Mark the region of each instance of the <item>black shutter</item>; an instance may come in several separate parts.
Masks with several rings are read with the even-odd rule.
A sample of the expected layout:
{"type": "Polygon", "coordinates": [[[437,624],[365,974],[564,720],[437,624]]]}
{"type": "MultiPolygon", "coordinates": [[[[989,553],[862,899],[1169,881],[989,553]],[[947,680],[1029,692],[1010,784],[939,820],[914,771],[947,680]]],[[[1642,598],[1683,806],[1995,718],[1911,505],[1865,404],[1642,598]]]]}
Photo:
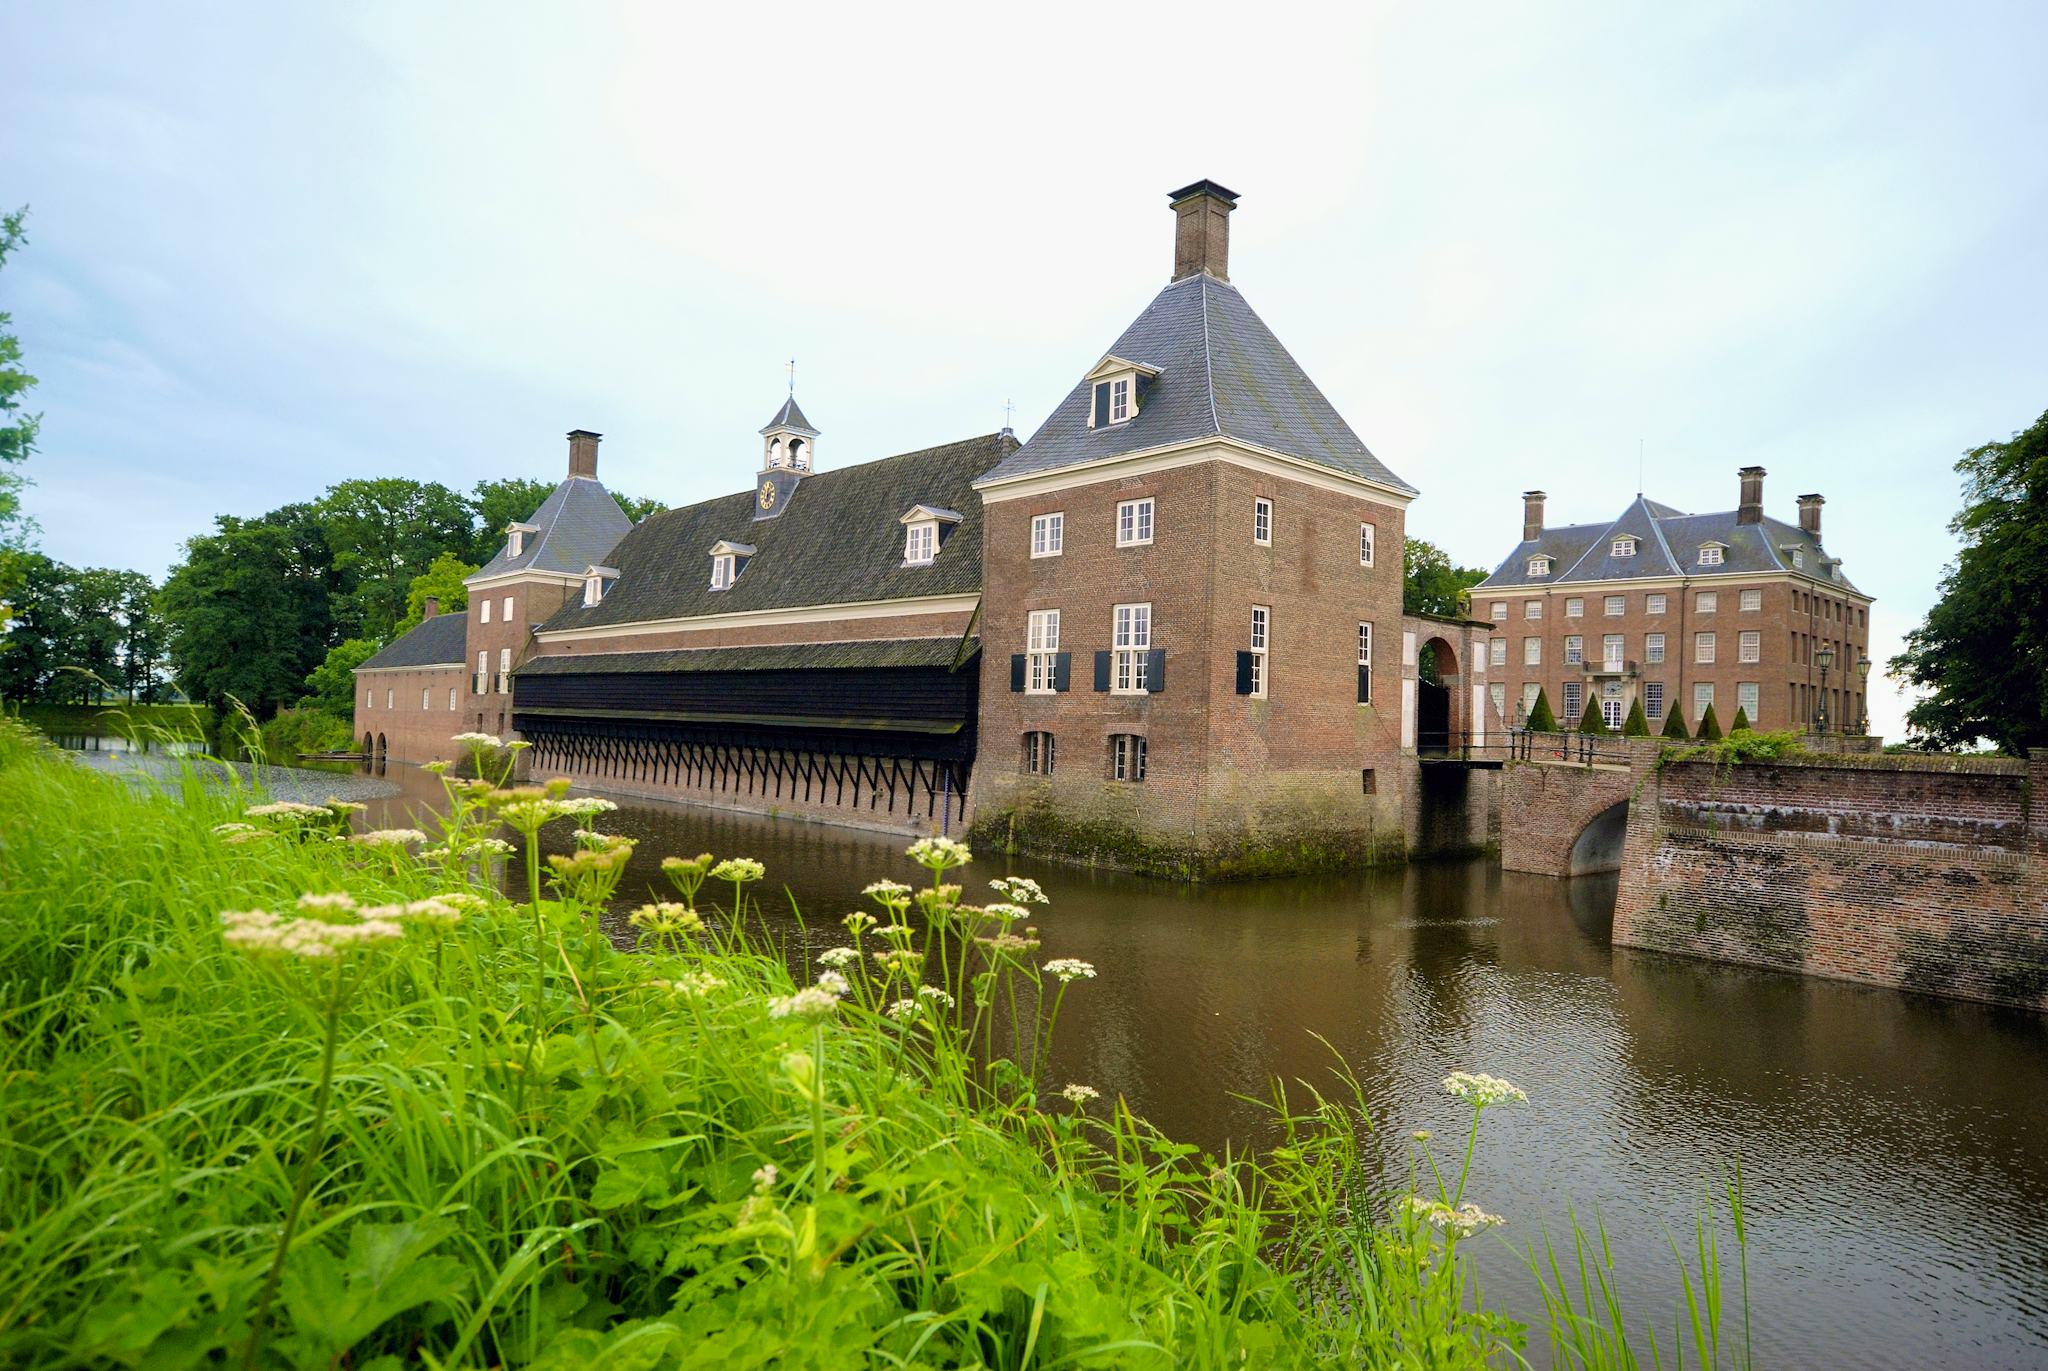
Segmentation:
{"type": "Polygon", "coordinates": [[[1011,675],[1010,688],[1012,692],[1023,692],[1025,688],[1026,674],[1026,658],[1024,654],[1013,654],[1011,658],[1011,675]]]}
{"type": "Polygon", "coordinates": [[[1110,688],[1111,654],[1107,649],[1094,652],[1094,680],[1093,689],[1097,692],[1107,692],[1110,688]]]}
{"type": "Polygon", "coordinates": [[[1071,652],[1058,652],[1054,658],[1054,672],[1053,687],[1056,692],[1067,692],[1070,687],[1071,652]]]}
{"type": "Polygon", "coordinates": [[[1357,669],[1358,676],[1357,683],[1357,699],[1359,704],[1369,704],[1371,699],[1370,682],[1370,667],[1361,663],[1357,669]]]}
{"type": "Polygon", "coordinates": [[[1248,651],[1239,651],[1236,655],[1236,693],[1242,695],[1251,695],[1253,688],[1253,654],[1248,651]]]}
{"type": "Polygon", "coordinates": [[[1147,652],[1146,669],[1147,693],[1161,693],[1164,688],[1164,673],[1165,653],[1163,649],[1152,649],[1147,652]]]}
{"type": "Polygon", "coordinates": [[[1105,427],[1109,424],[1109,385],[1105,382],[1096,384],[1093,391],[1094,426],[1098,428],[1105,427]]]}

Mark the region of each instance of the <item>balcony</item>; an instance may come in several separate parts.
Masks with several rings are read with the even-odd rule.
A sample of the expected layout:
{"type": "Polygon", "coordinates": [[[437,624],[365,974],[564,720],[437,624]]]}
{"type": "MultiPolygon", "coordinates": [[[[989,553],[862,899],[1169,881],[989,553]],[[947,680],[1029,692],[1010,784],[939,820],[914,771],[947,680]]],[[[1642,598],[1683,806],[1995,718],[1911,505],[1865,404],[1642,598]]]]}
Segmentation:
{"type": "Polygon", "coordinates": [[[1640,663],[1634,660],[1604,659],[1583,662],[1583,673],[1590,677],[1638,677],[1641,673],[1640,663]]]}

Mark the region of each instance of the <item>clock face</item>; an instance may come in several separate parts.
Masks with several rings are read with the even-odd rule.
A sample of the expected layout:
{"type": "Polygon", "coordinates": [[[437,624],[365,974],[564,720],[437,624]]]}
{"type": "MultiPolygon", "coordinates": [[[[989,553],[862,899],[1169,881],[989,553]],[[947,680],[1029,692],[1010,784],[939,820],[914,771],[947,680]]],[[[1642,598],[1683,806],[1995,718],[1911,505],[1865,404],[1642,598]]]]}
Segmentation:
{"type": "Polygon", "coordinates": [[[776,485],[771,481],[764,480],[759,489],[758,498],[759,507],[764,510],[771,509],[775,503],[777,498],[776,485]]]}

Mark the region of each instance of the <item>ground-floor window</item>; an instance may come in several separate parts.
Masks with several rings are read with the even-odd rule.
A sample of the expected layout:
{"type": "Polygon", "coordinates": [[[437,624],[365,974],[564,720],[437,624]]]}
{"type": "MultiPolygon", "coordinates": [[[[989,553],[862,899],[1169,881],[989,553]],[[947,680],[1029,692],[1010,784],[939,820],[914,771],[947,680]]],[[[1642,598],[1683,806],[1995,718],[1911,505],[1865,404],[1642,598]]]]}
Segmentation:
{"type": "Polygon", "coordinates": [[[1111,739],[1110,762],[1112,779],[1135,782],[1145,780],[1147,748],[1146,738],[1141,735],[1113,735],[1111,739]]]}
{"type": "Polygon", "coordinates": [[[1714,703],[1714,687],[1712,683],[1696,683],[1694,691],[1694,719],[1695,725],[1707,709],[1714,703]]]}
{"type": "Polygon", "coordinates": [[[1055,747],[1054,734],[1044,731],[1028,731],[1023,736],[1023,759],[1025,771],[1030,774],[1049,775],[1054,770],[1055,747]]]}
{"type": "Polygon", "coordinates": [[[1518,703],[1516,721],[1518,725],[1525,724],[1532,713],[1541,691],[1540,683],[1529,683],[1524,685],[1521,697],[1518,703]]]}
{"type": "Polygon", "coordinates": [[[1738,683],[1738,707],[1744,711],[1749,722],[1754,726],[1756,722],[1760,706],[1759,684],[1755,683],[1738,683]]]}
{"type": "Polygon", "coordinates": [[[1625,711],[1622,700],[1617,697],[1602,698],[1601,707],[1603,723],[1609,731],[1618,731],[1623,727],[1625,711]]]}
{"type": "Polygon", "coordinates": [[[1660,682],[1650,682],[1644,684],[1643,693],[1646,717],[1651,720],[1661,719],[1664,714],[1664,684],[1660,682]]]}
{"type": "Polygon", "coordinates": [[[1576,681],[1567,681],[1563,686],[1564,713],[1559,722],[1567,730],[1576,728],[1581,717],[1584,703],[1583,694],[1583,683],[1576,681]]]}
{"type": "Polygon", "coordinates": [[[1376,794],[1376,773],[1374,768],[1363,768],[1361,772],[1362,793],[1367,795],[1376,794]]]}
{"type": "Polygon", "coordinates": [[[1506,686],[1502,684],[1494,684],[1489,686],[1489,695],[1492,706],[1497,716],[1506,718],[1506,686]]]}
{"type": "Polygon", "coordinates": [[[448,688],[448,709],[452,712],[456,710],[458,706],[458,689],[452,686],[448,688]]]}

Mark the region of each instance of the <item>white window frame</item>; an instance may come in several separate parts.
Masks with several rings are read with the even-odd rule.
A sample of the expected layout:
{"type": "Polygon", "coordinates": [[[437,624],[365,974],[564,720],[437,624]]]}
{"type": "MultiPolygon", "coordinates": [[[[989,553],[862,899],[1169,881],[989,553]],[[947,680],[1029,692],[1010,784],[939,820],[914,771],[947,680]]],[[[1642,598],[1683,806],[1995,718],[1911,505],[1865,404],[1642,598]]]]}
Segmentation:
{"type": "Polygon", "coordinates": [[[1564,617],[1569,618],[1584,618],[1584,602],[1583,597],[1567,597],[1564,603],[1564,617]]]}
{"type": "Polygon", "coordinates": [[[710,589],[714,591],[721,591],[731,588],[736,579],[736,554],[718,554],[713,556],[710,589]]]}
{"type": "Polygon", "coordinates": [[[430,697],[431,699],[431,688],[423,685],[421,708],[423,712],[429,711],[431,708],[430,697]]]}
{"type": "Polygon", "coordinates": [[[508,624],[515,622],[514,605],[514,596],[506,595],[502,601],[502,621],[508,624]]]}
{"type": "Polygon", "coordinates": [[[1131,378],[1125,376],[1110,380],[1109,421],[1112,425],[1124,422],[1130,418],[1131,378]]]}
{"type": "Polygon", "coordinates": [[[489,658],[488,649],[479,651],[475,684],[475,693],[479,695],[487,694],[489,685],[489,658]]]}
{"type": "Polygon", "coordinates": [[[1054,609],[1030,611],[1027,616],[1026,663],[1025,694],[1048,695],[1056,693],[1057,656],[1060,649],[1060,610],[1054,609]]]}
{"type": "Polygon", "coordinates": [[[1492,601],[1491,612],[1491,620],[1495,622],[1506,622],[1509,617],[1509,603],[1503,600],[1492,601]]]}
{"type": "Polygon", "coordinates": [[[935,559],[938,548],[938,525],[936,520],[921,520],[905,525],[905,539],[904,562],[909,565],[930,565],[935,559]]]}
{"type": "Polygon", "coordinates": [[[1492,638],[1489,644],[1489,665],[1493,667],[1505,667],[1507,663],[1508,640],[1504,638],[1492,638]]]}
{"type": "Polygon", "coordinates": [[[1643,687],[1643,696],[1647,719],[1659,720],[1664,717],[1665,704],[1664,695],[1664,682],[1646,682],[1643,687]]]}
{"type": "Polygon", "coordinates": [[[366,689],[364,699],[364,709],[368,710],[374,708],[374,692],[366,689]]]}
{"type": "Polygon", "coordinates": [[[1567,680],[1563,686],[1563,697],[1564,713],[1558,721],[1562,729],[1569,731],[1577,728],[1585,703],[1583,682],[1579,680],[1567,680]]]}
{"type": "Polygon", "coordinates": [[[1693,723],[1696,728],[1706,709],[1714,704],[1714,684],[1710,682],[1695,682],[1693,694],[1693,723]]]}
{"type": "Polygon", "coordinates": [[[1543,619],[1543,601],[1538,599],[1524,601],[1524,615],[1525,621],[1533,621],[1543,619]]]}
{"type": "Polygon", "coordinates": [[[492,601],[486,596],[480,603],[480,623],[489,625],[492,621],[492,601]]]}
{"type": "Polygon", "coordinates": [[[1033,516],[1031,526],[1031,554],[1032,559],[1061,556],[1063,552],[1063,510],[1033,516]]]}
{"type": "Polygon", "coordinates": [[[1603,634],[1602,653],[1603,670],[1616,671],[1622,670],[1625,662],[1625,644],[1626,638],[1624,634],[1603,634]]]}
{"type": "Polygon", "coordinates": [[[1618,732],[1624,726],[1626,713],[1621,700],[1604,695],[1601,701],[1602,720],[1605,727],[1611,731],[1618,732]]]}
{"type": "Polygon", "coordinates": [[[395,708],[395,692],[394,688],[387,687],[387,694],[385,707],[388,710],[395,708]]]}
{"type": "Polygon", "coordinates": [[[1653,593],[1646,596],[1646,614],[1661,615],[1667,612],[1667,596],[1662,593],[1653,593]]]}
{"type": "Polygon", "coordinates": [[[1709,543],[1699,546],[1698,564],[1704,566],[1724,565],[1724,550],[1721,545],[1709,543]]]}
{"type": "Polygon", "coordinates": [[[1253,540],[1256,545],[1272,546],[1272,538],[1273,502],[1267,497],[1255,497],[1253,540]]]}
{"type": "Polygon", "coordinates": [[[1744,630],[1738,634],[1738,662],[1744,664],[1760,663],[1761,630],[1744,630]]]}
{"type": "Polygon", "coordinates": [[[523,554],[524,529],[514,528],[508,531],[507,558],[517,558],[523,554]]]}
{"type": "Polygon", "coordinates": [[[1737,708],[1744,711],[1752,727],[1756,726],[1758,722],[1757,716],[1760,708],[1760,683],[1752,682],[1738,682],[1737,687],[1737,708]]]}
{"type": "Polygon", "coordinates": [[[1530,577],[1545,576],[1550,575],[1551,567],[1551,559],[1547,557],[1536,557],[1529,559],[1527,573],[1530,577]]]}
{"type": "Polygon", "coordinates": [[[1024,760],[1026,773],[1034,775],[1052,775],[1054,770],[1056,757],[1056,739],[1049,730],[1027,730],[1024,736],[1024,760]]]}
{"type": "Polygon", "coordinates": [[[1488,686],[1489,699],[1493,709],[1498,716],[1505,720],[1507,709],[1506,685],[1502,683],[1493,683],[1488,686]]]}
{"type": "Polygon", "coordinates": [[[1267,666],[1270,645],[1271,611],[1269,606],[1252,605],[1251,612],[1249,656],[1251,660],[1251,698],[1267,698],[1269,685],[1267,666]]]}
{"type": "MultiPolygon", "coordinates": [[[[1376,525],[1369,522],[1362,522],[1360,526],[1360,565],[1369,568],[1375,566],[1376,546],[1376,525]]],[[[1497,617],[1505,617],[1505,602],[1496,602],[1497,617]]]]}
{"type": "Polygon", "coordinates": [[[1611,545],[1611,556],[1616,557],[1632,557],[1636,555],[1638,550],[1638,542],[1633,536],[1614,539],[1611,545]]]}
{"type": "Polygon", "coordinates": [[[1144,735],[1128,734],[1116,734],[1111,737],[1111,779],[1135,783],[1145,781],[1148,745],[1144,735]]]}
{"type": "Polygon", "coordinates": [[[1646,664],[1662,664],[1665,660],[1665,650],[1666,634],[1659,632],[1645,635],[1645,655],[1644,660],[1646,664]]]}
{"type": "Polygon", "coordinates": [[[1531,636],[1523,638],[1523,666],[1536,666],[1541,665],[1541,651],[1542,641],[1540,637],[1531,636]]]}
{"type": "Polygon", "coordinates": [[[512,648],[503,646],[500,650],[498,676],[496,684],[498,694],[510,694],[509,673],[512,662],[512,648]]]}
{"type": "Polygon", "coordinates": [[[1718,613],[1718,592],[1696,592],[1695,612],[1701,614],[1711,614],[1718,613]]]}
{"type": "Polygon", "coordinates": [[[1715,663],[1717,651],[1716,633],[1712,631],[1704,631],[1695,633],[1695,665],[1710,665],[1715,663]]]}
{"type": "Polygon", "coordinates": [[[1563,642],[1564,664],[1568,666],[1584,664],[1584,640],[1582,635],[1566,635],[1563,642]]]}
{"type": "Polygon", "coordinates": [[[1117,508],[1116,547],[1149,546],[1154,540],[1155,502],[1153,496],[1119,502],[1117,508]]]}
{"type": "Polygon", "coordinates": [[[1110,694],[1138,695],[1147,693],[1147,656],[1151,649],[1152,606],[1150,602],[1113,605],[1112,624],[1112,666],[1110,694]]]}
{"type": "Polygon", "coordinates": [[[1603,600],[1603,617],[1625,617],[1626,611],[1627,596],[1623,595],[1606,595],[1603,600]]]}
{"type": "Polygon", "coordinates": [[[1798,550],[1794,550],[1791,554],[1791,562],[1794,569],[1803,569],[1803,553],[1798,550]]]}
{"type": "Polygon", "coordinates": [[[1760,612],[1762,608],[1762,589],[1744,589],[1739,592],[1739,612],[1760,612]]]}
{"type": "Polygon", "coordinates": [[[458,708],[458,688],[451,685],[448,689],[448,709],[452,712],[458,708]]]}
{"type": "Polygon", "coordinates": [[[1373,623],[1361,621],[1358,626],[1358,656],[1357,665],[1364,669],[1365,698],[1359,701],[1362,706],[1372,703],[1374,692],[1372,665],[1373,641],[1373,623]]]}
{"type": "Polygon", "coordinates": [[[1528,682],[1523,685],[1520,699],[1517,706],[1517,723],[1525,723],[1532,713],[1541,691],[1540,683],[1528,682]]]}

